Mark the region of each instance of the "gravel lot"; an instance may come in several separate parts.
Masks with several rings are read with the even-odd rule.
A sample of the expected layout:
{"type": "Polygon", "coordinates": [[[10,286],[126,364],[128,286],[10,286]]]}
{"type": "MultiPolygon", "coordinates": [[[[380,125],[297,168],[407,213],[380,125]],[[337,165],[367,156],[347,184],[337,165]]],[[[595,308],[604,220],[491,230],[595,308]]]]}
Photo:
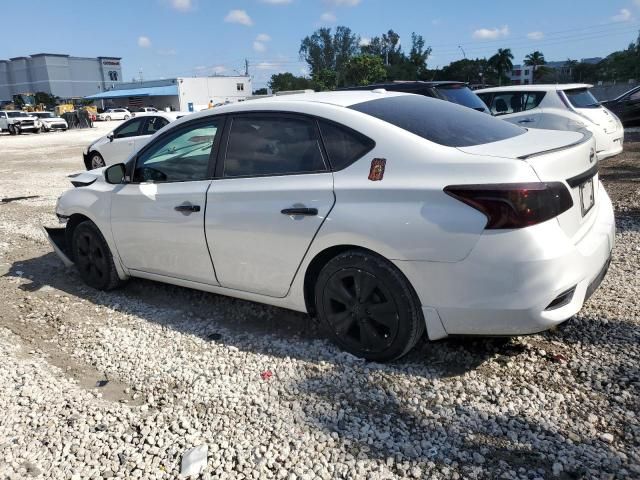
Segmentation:
{"type": "Polygon", "coordinates": [[[65,175],[82,169],[81,148],[116,125],[116,121],[90,130],[14,137],[0,134],[0,459],[0,478],[177,478],[184,452],[202,444],[209,450],[202,478],[374,478],[640,478],[640,313],[637,302],[640,295],[640,143],[627,143],[625,153],[602,164],[601,174],[615,203],[618,224],[617,243],[608,277],[580,314],[553,332],[514,339],[450,339],[434,343],[424,341],[414,353],[391,365],[367,364],[343,353],[325,339],[322,330],[304,315],[242,301],[136,279],[123,289],[105,294],[85,287],[73,270],[65,270],[38,229],[41,224],[57,224],[53,212],[56,197],[71,185],[65,175]]]}

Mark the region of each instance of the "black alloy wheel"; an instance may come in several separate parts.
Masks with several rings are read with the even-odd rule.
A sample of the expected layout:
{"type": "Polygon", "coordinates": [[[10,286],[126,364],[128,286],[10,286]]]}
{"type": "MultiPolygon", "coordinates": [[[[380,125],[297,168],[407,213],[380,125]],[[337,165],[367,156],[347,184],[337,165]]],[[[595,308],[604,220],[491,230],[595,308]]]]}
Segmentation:
{"type": "Polygon", "coordinates": [[[99,230],[91,221],[85,221],[77,226],[73,232],[72,245],[73,257],[78,271],[81,277],[86,284],[94,288],[102,290],[109,290],[118,286],[121,282],[117,274],[111,253],[107,244],[99,230]]]}
{"type": "Polygon", "coordinates": [[[411,287],[400,271],[393,265],[382,258],[364,251],[355,250],[344,253],[329,261],[320,273],[316,287],[316,309],[320,318],[326,325],[334,341],[344,349],[357,356],[376,361],[384,361],[398,358],[407,353],[415,344],[424,331],[424,322],[420,305],[411,287]]]}

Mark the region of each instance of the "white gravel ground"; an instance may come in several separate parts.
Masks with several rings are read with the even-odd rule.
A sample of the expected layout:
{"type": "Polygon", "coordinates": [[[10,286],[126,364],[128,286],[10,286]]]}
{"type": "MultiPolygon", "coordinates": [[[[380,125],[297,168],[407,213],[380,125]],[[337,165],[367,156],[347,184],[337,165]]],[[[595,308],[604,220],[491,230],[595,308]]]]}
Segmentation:
{"type": "Polygon", "coordinates": [[[114,122],[93,130],[17,137],[0,136],[0,199],[34,195],[38,198],[0,202],[0,478],[177,478],[185,451],[204,444],[209,452],[201,478],[366,479],[411,478],[640,478],[640,313],[637,302],[640,295],[640,202],[637,189],[619,208],[617,244],[611,269],[601,288],[578,315],[553,332],[509,340],[484,339],[425,342],[407,358],[392,364],[365,363],[336,349],[309,317],[270,307],[136,279],[119,291],[102,294],[84,286],[73,270],[64,270],[38,229],[41,223],[54,223],[53,208],[57,196],[69,186],[66,175],[82,168],[81,149],[92,139],[107,132],[114,122]]]}

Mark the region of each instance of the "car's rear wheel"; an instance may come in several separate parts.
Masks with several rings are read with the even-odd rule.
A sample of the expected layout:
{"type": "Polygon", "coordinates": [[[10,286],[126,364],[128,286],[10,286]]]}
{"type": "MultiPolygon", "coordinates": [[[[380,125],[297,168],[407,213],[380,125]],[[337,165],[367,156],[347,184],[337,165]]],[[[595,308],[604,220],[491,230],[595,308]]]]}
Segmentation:
{"type": "Polygon", "coordinates": [[[110,116],[106,116],[108,117],[105,117],[106,122],[107,121],[111,121],[111,117],[110,116]]]}
{"type": "Polygon", "coordinates": [[[129,115],[125,115],[124,118],[124,120],[127,120],[131,117],[129,115]]]}
{"type": "Polygon", "coordinates": [[[105,162],[103,158],[99,153],[95,152],[91,153],[90,162],[91,169],[93,169],[100,168],[105,166],[105,162]]]}
{"type": "Polygon", "coordinates": [[[373,254],[358,250],[351,250],[336,256],[325,265],[318,276],[315,289],[316,310],[321,321],[326,325],[333,340],[345,350],[357,356],[374,361],[386,361],[396,359],[408,353],[424,332],[424,321],[418,300],[411,286],[399,270],[389,262],[373,254]]]}
{"type": "Polygon", "coordinates": [[[110,290],[119,286],[122,282],[119,277],[116,270],[112,255],[106,241],[97,227],[93,222],[87,220],[76,226],[72,236],[72,251],[76,267],[81,277],[86,284],[94,288],[101,290],[110,290]]]}

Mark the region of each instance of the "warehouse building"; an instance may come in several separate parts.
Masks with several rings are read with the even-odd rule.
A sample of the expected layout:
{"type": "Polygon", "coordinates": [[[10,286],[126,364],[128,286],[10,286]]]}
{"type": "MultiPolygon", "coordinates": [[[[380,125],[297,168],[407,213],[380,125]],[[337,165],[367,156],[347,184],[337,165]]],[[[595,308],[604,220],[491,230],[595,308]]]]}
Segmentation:
{"type": "Polygon", "coordinates": [[[15,57],[8,60],[0,60],[0,101],[11,101],[14,95],[29,93],[44,92],[65,99],[80,98],[114,88],[122,81],[121,57],[98,57],[94,58],[78,57],[62,54],[39,53],[26,57],[15,57]]]}
{"type": "Polygon", "coordinates": [[[251,77],[247,76],[211,76],[207,77],[186,77],[157,80],[122,83],[109,90],[87,96],[86,99],[94,101],[96,105],[102,108],[124,107],[128,108],[149,107],[154,107],[161,110],[186,111],[199,111],[207,108],[211,104],[233,103],[246,100],[252,93],[251,77]]]}

